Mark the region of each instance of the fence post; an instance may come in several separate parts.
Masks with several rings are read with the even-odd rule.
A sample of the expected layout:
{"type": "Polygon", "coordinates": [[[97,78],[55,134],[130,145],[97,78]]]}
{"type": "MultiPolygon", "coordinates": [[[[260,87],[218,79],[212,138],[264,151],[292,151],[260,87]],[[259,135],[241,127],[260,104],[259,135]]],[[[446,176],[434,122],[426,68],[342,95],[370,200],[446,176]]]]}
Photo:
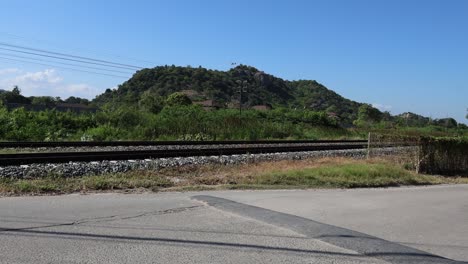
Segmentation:
{"type": "Polygon", "coordinates": [[[415,165],[416,169],[416,173],[419,174],[421,173],[421,169],[420,168],[421,164],[423,161],[424,156],[422,139],[421,136],[418,138],[417,145],[416,163],[415,165]]]}
{"type": "Polygon", "coordinates": [[[369,159],[370,157],[370,152],[371,136],[371,132],[369,132],[368,135],[367,151],[367,153],[366,158],[369,159]]]}

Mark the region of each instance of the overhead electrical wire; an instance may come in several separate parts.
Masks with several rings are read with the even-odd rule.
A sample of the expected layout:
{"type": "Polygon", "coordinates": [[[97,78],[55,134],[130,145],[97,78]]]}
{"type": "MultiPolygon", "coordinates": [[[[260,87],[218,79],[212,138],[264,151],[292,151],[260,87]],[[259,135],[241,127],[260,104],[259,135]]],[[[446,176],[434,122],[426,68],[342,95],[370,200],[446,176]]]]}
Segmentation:
{"type": "Polygon", "coordinates": [[[107,76],[127,79],[129,76],[116,75],[119,74],[129,75],[139,70],[143,69],[143,67],[122,63],[88,57],[74,55],[69,53],[64,53],[58,52],[26,46],[22,46],[4,42],[0,42],[0,49],[6,52],[0,52],[0,59],[5,60],[39,65],[59,68],[67,70],[107,76]],[[58,66],[56,64],[71,66],[74,68],[68,67],[58,66]],[[95,65],[99,67],[93,67],[92,65],[95,65]],[[111,73],[118,73],[116,74],[109,74],[111,73]]]}
{"type": "Polygon", "coordinates": [[[129,77],[127,76],[122,76],[104,73],[95,72],[78,69],[71,68],[53,65],[35,62],[28,61],[16,59],[9,58],[0,56],[0,59],[20,62],[33,64],[40,65],[44,66],[51,67],[59,68],[67,70],[82,72],[92,74],[102,75],[107,76],[121,78],[126,79],[129,77]]]}
{"type": "MultiPolygon", "coordinates": [[[[130,60],[132,61],[148,63],[152,65],[157,64],[157,62],[145,60],[142,59],[129,57],[105,52],[87,49],[73,47],[73,48],[68,47],[71,51],[82,52],[91,53],[97,55],[97,54],[101,55],[105,55],[116,58],[121,59],[130,60]]],[[[36,43],[41,43],[46,44],[53,47],[61,49],[57,44],[49,41],[33,38],[29,38],[22,36],[5,32],[0,31],[0,35],[4,35],[9,37],[12,38],[19,39],[23,41],[31,42],[36,43]]]]}
{"type": "Polygon", "coordinates": [[[25,59],[43,62],[50,63],[54,63],[64,65],[77,67],[91,69],[96,70],[107,71],[111,72],[127,74],[131,74],[131,72],[117,71],[119,70],[101,68],[88,66],[84,65],[80,65],[69,63],[54,61],[46,60],[38,58],[32,58],[24,56],[20,56],[15,54],[3,53],[0,52],[0,55],[5,56],[7,56],[15,58],[25,59]]]}
{"type": "Polygon", "coordinates": [[[139,70],[142,68],[131,68],[127,67],[110,65],[106,64],[88,61],[82,60],[73,59],[56,56],[44,54],[36,53],[25,51],[11,49],[5,48],[1,48],[0,46],[0,50],[4,50],[26,54],[32,55],[45,57],[63,60],[89,64],[97,65],[102,66],[117,68],[125,69],[130,70],[139,70]]]}
{"type": "Polygon", "coordinates": [[[3,42],[0,42],[1,47],[2,46],[7,46],[7,47],[19,49],[32,51],[49,54],[68,57],[78,59],[97,62],[102,63],[109,64],[109,66],[114,65],[113,67],[117,67],[117,66],[136,69],[141,69],[144,67],[132,65],[114,62],[109,61],[105,60],[97,59],[86,57],[69,54],[63,53],[34,48],[16,45],[3,42]]]}

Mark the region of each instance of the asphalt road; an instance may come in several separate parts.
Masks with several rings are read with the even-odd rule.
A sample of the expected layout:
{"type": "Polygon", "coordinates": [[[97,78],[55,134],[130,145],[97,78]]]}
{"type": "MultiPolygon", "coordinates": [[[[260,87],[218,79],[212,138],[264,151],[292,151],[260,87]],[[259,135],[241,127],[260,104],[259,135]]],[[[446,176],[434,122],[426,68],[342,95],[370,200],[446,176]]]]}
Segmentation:
{"type": "Polygon", "coordinates": [[[391,188],[385,189],[317,190],[244,192],[240,193],[232,192],[224,192],[220,194],[210,194],[243,203],[303,217],[317,221],[350,229],[429,252],[441,256],[462,261],[468,261],[468,185],[443,185],[445,186],[391,188]]]}
{"type": "Polygon", "coordinates": [[[468,261],[468,185],[387,189],[266,191],[237,191],[182,193],[138,194],[106,194],[0,198],[0,263],[456,263],[438,256],[464,261],[468,261]]]}

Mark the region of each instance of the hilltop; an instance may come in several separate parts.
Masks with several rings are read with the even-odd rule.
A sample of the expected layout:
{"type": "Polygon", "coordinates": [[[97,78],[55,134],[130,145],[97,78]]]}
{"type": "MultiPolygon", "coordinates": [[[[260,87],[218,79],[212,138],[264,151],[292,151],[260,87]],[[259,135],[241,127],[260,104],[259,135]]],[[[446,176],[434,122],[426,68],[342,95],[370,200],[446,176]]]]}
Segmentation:
{"type": "Polygon", "coordinates": [[[99,106],[108,103],[115,105],[134,105],[143,103],[150,98],[166,97],[175,92],[187,92],[193,101],[214,100],[224,107],[239,105],[239,85],[236,81],[247,81],[247,87],[242,102],[244,107],[248,108],[257,105],[271,105],[275,107],[286,107],[294,109],[308,109],[316,111],[325,111],[337,115],[343,123],[350,124],[357,118],[358,109],[362,104],[343,97],[314,80],[287,81],[269,74],[250,66],[240,65],[227,71],[212,70],[201,67],[160,66],[150,69],[143,69],[134,74],[132,78],[120,85],[114,90],[107,89],[106,92],[96,97],[92,102],[99,106]]]}

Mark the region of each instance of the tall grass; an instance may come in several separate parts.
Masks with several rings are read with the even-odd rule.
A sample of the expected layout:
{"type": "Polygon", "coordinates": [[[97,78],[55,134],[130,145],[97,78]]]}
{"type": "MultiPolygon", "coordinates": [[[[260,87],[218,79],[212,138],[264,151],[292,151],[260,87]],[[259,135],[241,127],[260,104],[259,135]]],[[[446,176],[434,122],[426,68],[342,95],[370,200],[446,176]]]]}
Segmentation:
{"type": "MultiPolygon", "coordinates": [[[[238,109],[224,109],[213,111],[205,111],[199,105],[166,107],[156,114],[142,110],[137,107],[119,107],[114,109],[104,107],[96,113],[88,113],[80,114],[50,110],[35,112],[27,111],[21,108],[10,111],[0,107],[0,140],[17,141],[49,141],[72,140],[93,140],[98,141],[121,140],[181,140],[185,139],[200,140],[224,140],[235,139],[244,140],[267,139],[325,139],[366,138],[368,130],[375,130],[382,133],[382,129],[346,129],[338,126],[338,120],[329,117],[326,113],[302,109],[298,110],[279,108],[269,111],[244,110],[240,116],[238,109]]],[[[468,129],[453,129],[449,130],[438,127],[427,127],[423,128],[408,128],[386,129],[385,133],[416,135],[468,135],[468,129]]]]}
{"type": "Polygon", "coordinates": [[[329,118],[325,113],[306,110],[293,110],[281,109],[265,112],[253,110],[244,110],[241,116],[237,110],[225,109],[214,111],[206,111],[198,106],[180,106],[176,107],[165,107],[161,112],[154,114],[132,108],[121,108],[114,110],[104,109],[96,114],[86,114],[64,113],[51,110],[40,112],[30,112],[23,109],[17,109],[10,111],[0,108],[0,140],[25,141],[33,140],[37,141],[50,140],[93,140],[97,141],[120,140],[176,140],[180,139],[209,140],[246,139],[244,140],[299,138],[311,139],[326,138],[338,138],[345,137],[350,134],[347,130],[338,127],[335,120],[329,118]]]}

